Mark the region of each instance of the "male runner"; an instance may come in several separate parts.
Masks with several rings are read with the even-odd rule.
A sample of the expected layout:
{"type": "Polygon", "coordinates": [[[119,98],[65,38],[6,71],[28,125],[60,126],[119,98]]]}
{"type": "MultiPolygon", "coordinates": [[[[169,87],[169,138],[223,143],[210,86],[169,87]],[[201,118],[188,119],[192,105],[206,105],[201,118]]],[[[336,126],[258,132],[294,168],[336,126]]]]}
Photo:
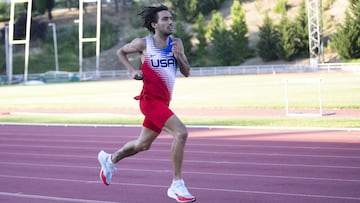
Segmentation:
{"type": "Polygon", "coordinates": [[[169,108],[173,90],[177,68],[179,68],[181,73],[187,78],[190,73],[190,66],[186,57],[181,39],[170,37],[174,29],[174,23],[173,18],[169,10],[166,6],[162,5],[157,7],[145,7],[140,14],[144,21],[144,27],[148,29],[152,34],[143,38],[137,38],[125,45],[117,51],[119,59],[129,71],[133,79],[139,80],[143,80],[143,88],[140,95],[135,98],[139,100],[141,110],[145,117],[140,135],[137,139],[127,143],[117,151],[111,154],[101,151],[98,153],[98,159],[101,165],[100,178],[105,185],[110,185],[115,164],[124,158],[134,155],[139,152],[149,150],[151,145],[163,129],[172,135],[174,139],[172,144],[173,178],[171,186],[168,188],[167,195],[179,202],[193,202],[196,200],[194,196],[190,194],[185,186],[184,181],[181,176],[184,152],[184,149],[188,134],[186,127],[179,119],[169,108]],[[134,53],[141,53],[142,65],[141,70],[137,70],[129,61],[127,55],[134,53]]]}

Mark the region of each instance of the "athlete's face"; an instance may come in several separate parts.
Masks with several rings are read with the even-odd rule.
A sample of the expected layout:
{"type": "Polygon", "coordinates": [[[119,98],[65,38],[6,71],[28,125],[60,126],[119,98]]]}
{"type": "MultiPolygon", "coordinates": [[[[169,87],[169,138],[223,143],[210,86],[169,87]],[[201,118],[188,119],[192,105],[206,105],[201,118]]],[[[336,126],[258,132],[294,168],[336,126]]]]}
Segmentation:
{"type": "Polygon", "coordinates": [[[174,29],[174,23],[173,18],[170,12],[165,10],[157,13],[158,17],[158,20],[154,27],[156,32],[159,32],[166,35],[170,35],[173,33],[174,29]]]}

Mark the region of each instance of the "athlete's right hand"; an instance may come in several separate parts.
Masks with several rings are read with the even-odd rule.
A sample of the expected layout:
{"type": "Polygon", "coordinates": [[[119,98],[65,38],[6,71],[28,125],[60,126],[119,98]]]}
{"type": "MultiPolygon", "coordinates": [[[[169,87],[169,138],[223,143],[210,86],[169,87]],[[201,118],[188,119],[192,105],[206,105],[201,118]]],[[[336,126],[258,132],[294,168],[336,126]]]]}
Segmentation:
{"type": "Polygon", "coordinates": [[[133,70],[135,71],[130,72],[131,77],[136,80],[143,80],[143,75],[142,71],[138,70],[133,70]]]}

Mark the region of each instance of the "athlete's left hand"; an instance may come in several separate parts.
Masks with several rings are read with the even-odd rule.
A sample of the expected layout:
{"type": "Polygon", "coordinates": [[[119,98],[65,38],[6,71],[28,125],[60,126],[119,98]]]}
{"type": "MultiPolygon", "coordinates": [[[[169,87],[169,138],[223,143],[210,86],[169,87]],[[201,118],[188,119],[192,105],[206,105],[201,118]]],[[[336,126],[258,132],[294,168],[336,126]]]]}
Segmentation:
{"type": "Polygon", "coordinates": [[[187,58],[184,52],[184,47],[182,41],[179,39],[174,40],[172,43],[172,52],[178,63],[179,69],[180,67],[180,72],[186,77],[188,77],[190,74],[190,66],[188,62],[187,58]]]}
{"type": "Polygon", "coordinates": [[[172,44],[172,51],[174,55],[174,56],[178,61],[183,54],[184,56],[184,48],[181,42],[177,41],[173,41],[172,44]]]}

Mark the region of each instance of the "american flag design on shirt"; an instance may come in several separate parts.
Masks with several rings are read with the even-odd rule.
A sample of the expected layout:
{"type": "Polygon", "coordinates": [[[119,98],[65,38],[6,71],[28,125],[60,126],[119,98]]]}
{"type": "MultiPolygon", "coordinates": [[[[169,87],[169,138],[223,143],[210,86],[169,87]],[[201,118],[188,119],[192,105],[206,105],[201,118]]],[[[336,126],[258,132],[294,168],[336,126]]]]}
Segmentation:
{"type": "Polygon", "coordinates": [[[172,39],[170,36],[168,39],[168,46],[163,49],[159,49],[155,47],[153,37],[148,35],[146,38],[146,50],[144,53],[144,61],[142,65],[142,71],[144,76],[143,83],[143,89],[141,95],[147,97],[156,99],[160,99],[168,103],[169,103],[171,99],[174,86],[177,68],[177,62],[172,52],[172,39]]]}

